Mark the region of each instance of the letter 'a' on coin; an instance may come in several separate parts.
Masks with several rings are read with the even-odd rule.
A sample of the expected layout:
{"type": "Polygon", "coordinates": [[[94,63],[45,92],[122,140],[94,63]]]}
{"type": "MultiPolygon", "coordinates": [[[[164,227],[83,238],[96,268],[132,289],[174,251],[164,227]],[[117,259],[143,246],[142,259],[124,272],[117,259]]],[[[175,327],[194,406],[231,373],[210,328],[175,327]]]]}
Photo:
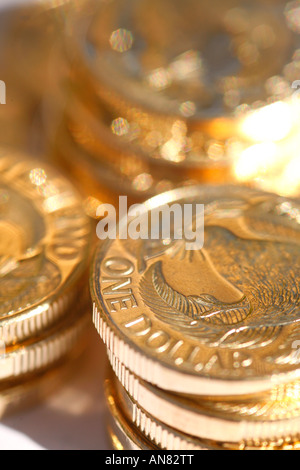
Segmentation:
{"type": "Polygon", "coordinates": [[[137,376],[166,390],[197,395],[230,396],[252,394],[268,390],[277,384],[290,382],[300,377],[299,358],[293,344],[299,336],[300,300],[300,246],[299,203],[273,194],[236,186],[196,186],[162,194],[145,203],[145,210],[151,219],[151,212],[166,203],[195,203],[204,204],[205,239],[203,249],[188,251],[184,240],[119,240],[110,240],[99,246],[95,256],[91,281],[91,291],[94,304],[94,324],[107,347],[121,363],[137,376]]]}
{"type": "Polygon", "coordinates": [[[54,169],[40,161],[33,161],[22,155],[12,155],[10,151],[2,150],[0,156],[0,300],[0,337],[6,347],[36,336],[46,328],[51,326],[66,313],[77,291],[75,287],[81,283],[87,267],[91,237],[91,229],[90,222],[84,211],[81,198],[71,184],[54,169]]]}

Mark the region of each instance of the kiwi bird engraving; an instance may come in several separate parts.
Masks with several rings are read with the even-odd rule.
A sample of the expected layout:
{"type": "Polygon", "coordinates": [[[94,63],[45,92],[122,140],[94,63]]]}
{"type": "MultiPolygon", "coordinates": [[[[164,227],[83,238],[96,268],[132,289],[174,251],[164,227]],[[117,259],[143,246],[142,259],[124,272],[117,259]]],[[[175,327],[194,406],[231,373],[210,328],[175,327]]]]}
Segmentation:
{"type": "MultiPolygon", "coordinates": [[[[226,276],[225,269],[223,275],[213,261],[214,244],[208,240],[207,248],[192,252],[185,251],[183,241],[176,241],[170,250],[165,252],[145,270],[140,282],[140,293],[144,302],[159,319],[182,333],[211,347],[232,348],[254,348],[263,347],[275,341],[280,334],[283,325],[293,322],[299,318],[300,298],[298,274],[290,270],[289,259],[285,261],[291,280],[295,279],[296,287],[292,293],[284,286],[285,272],[278,272],[278,285],[268,280],[268,263],[272,263],[272,254],[276,253],[277,245],[288,241],[284,229],[270,228],[266,220],[257,225],[263,230],[256,231],[250,228],[246,218],[242,212],[235,218],[223,217],[220,211],[206,219],[206,229],[217,229],[220,243],[215,243],[215,247],[224,257],[224,264],[229,266],[230,276],[226,276]],[[249,281],[249,285],[238,285],[239,275],[234,273],[235,258],[231,259],[231,253],[240,252],[238,255],[242,261],[237,269],[249,281]],[[265,266],[256,266],[247,261],[247,257],[258,257],[265,266]],[[251,242],[255,253],[245,249],[247,242],[251,242]],[[244,293],[244,286],[248,294],[244,293]],[[226,237],[229,233],[228,243],[226,237]]],[[[291,239],[290,246],[299,245],[299,235],[297,232],[291,239]]]]}

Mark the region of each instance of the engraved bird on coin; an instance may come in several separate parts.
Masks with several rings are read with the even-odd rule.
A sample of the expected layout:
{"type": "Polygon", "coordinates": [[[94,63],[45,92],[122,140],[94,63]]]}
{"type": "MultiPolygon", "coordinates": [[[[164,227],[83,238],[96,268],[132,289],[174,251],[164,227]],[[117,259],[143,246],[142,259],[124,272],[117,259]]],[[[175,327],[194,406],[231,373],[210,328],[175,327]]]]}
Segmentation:
{"type": "Polygon", "coordinates": [[[169,248],[159,251],[153,257],[160,258],[149,264],[150,257],[144,260],[147,265],[140,282],[140,293],[144,303],[148,306],[158,319],[187,336],[197,340],[210,347],[229,348],[255,348],[267,346],[278,338],[282,330],[283,325],[294,324],[297,330],[300,311],[300,242],[299,231],[291,224],[289,219],[282,219],[282,224],[274,223],[274,203],[265,198],[258,198],[249,201],[221,202],[213,203],[207,206],[205,241],[205,247],[197,251],[187,251],[182,240],[173,242],[169,248]]]}

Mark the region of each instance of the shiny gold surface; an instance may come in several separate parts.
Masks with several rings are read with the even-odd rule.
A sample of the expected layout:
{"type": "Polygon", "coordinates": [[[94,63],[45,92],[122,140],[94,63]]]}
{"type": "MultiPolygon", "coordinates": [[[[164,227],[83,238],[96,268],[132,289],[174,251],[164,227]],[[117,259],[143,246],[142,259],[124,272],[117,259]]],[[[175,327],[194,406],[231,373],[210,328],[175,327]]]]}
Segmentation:
{"type": "Polygon", "coordinates": [[[152,450],[157,449],[155,445],[150,442],[137,428],[135,428],[127,417],[123,410],[120,398],[116,390],[116,385],[113,381],[111,373],[105,381],[104,387],[106,400],[106,404],[108,409],[108,430],[112,445],[115,450],[152,450]]]}
{"type": "Polygon", "coordinates": [[[0,381],[23,377],[26,379],[26,374],[42,371],[47,369],[66,356],[78,343],[86,330],[90,318],[88,314],[86,305],[80,305],[80,309],[76,304],[67,318],[50,330],[46,330],[38,337],[34,337],[22,342],[22,345],[6,347],[5,351],[1,351],[1,358],[0,381]]]}
{"type": "Polygon", "coordinates": [[[221,441],[226,438],[227,443],[237,443],[268,439],[280,439],[300,436],[300,429],[299,382],[289,384],[281,387],[277,387],[262,396],[257,395],[247,398],[240,397],[236,398],[224,397],[220,398],[184,396],[168,392],[153,386],[131,373],[109,350],[108,356],[113,369],[119,380],[118,388],[122,385],[129,395],[132,405],[131,416],[135,426],[144,427],[139,407],[154,418],[179,431],[183,429],[186,434],[200,438],[221,441]]]}
{"type": "MultiPolygon", "coordinates": [[[[195,438],[168,426],[156,419],[146,411],[128,395],[120,383],[115,378],[109,377],[111,382],[110,387],[111,394],[107,396],[112,402],[119,403],[119,410],[116,408],[112,409],[112,416],[116,416],[121,409],[129,421],[131,421],[131,433],[133,433],[137,426],[150,441],[159,448],[165,450],[284,450],[286,449],[295,450],[299,449],[299,436],[276,439],[267,439],[263,440],[257,439],[242,441],[238,443],[232,443],[226,442],[227,435],[224,430],[223,441],[218,441],[195,438]],[[112,389],[116,387],[117,391],[112,389]]],[[[121,450],[126,450],[126,445],[121,450]]],[[[118,438],[117,442],[121,442],[118,438]]]]}
{"type": "MultiPolygon", "coordinates": [[[[118,155],[118,159],[112,164],[104,154],[101,161],[99,158],[93,158],[92,154],[81,148],[72,140],[66,128],[62,125],[58,131],[57,136],[56,150],[54,153],[54,157],[69,168],[71,172],[83,173],[87,175],[88,186],[95,189],[89,189],[90,194],[97,194],[98,189],[101,195],[101,189],[106,187],[107,197],[109,199],[110,192],[115,194],[115,200],[118,194],[124,194],[128,196],[129,200],[136,202],[141,202],[153,196],[165,191],[194,184],[198,182],[224,183],[230,181],[230,177],[228,172],[222,168],[207,169],[186,171],[180,171],[161,168],[153,168],[140,161],[139,165],[135,165],[132,160],[129,160],[121,154],[118,155]]],[[[84,181],[84,177],[80,177],[80,181],[84,181]]]]}
{"type": "MultiPolygon", "coordinates": [[[[224,177],[287,196],[299,195],[298,125],[300,109],[293,82],[298,79],[299,59],[299,29],[297,25],[297,8],[293,3],[279,0],[274,3],[257,1],[250,5],[245,2],[215,0],[209,3],[190,0],[183,5],[178,1],[171,4],[167,1],[154,3],[144,0],[138,4],[130,0],[124,8],[119,0],[99,3],[89,14],[81,15],[70,28],[67,40],[67,57],[71,66],[71,82],[75,84],[77,97],[88,101],[93,117],[85,111],[84,123],[73,107],[69,110],[69,129],[76,140],[93,154],[110,156],[125,153],[129,159],[150,160],[154,166],[162,164],[172,172],[177,167],[179,171],[186,167],[194,171],[207,168],[223,169],[224,177]],[[147,16],[147,28],[143,20],[147,16]]],[[[206,175],[206,182],[211,182],[210,175],[206,175]]]]}
{"type": "Polygon", "coordinates": [[[188,117],[193,121],[206,120],[224,115],[231,116],[232,110],[241,104],[251,104],[260,100],[268,101],[273,95],[265,86],[266,81],[282,70],[292,57],[299,44],[298,31],[292,27],[290,18],[293,13],[293,6],[284,1],[270,2],[255,1],[250,5],[243,1],[231,0],[215,0],[211,2],[189,0],[183,4],[179,0],[162,2],[143,0],[138,4],[129,0],[125,7],[120,0],[109,2],[100,2],[87,18],[74,24],[74,35],[70,34],[73,47],[69,54],[74,57],[78,54],[88,74],[97,82],[96,90],[98,94],[102,93],[101,98],[118,107],[119,112],[127,101],[127,110],[150,110],[150,115],[188,117]],[[115,95],[120,98],[119,103],[113,101],[115,95]],[[228,99],[235,91],[236,99],[228,99]],[[110,92],[104,94],[104,88],[110,92]]]}
{"type": "Polygon", "coordinates": [[[94,324],[108,347],[108,353],[119,381],[109,378],[105,385],[110,416],[109,432],[115,450],[163,449],[299,449],[299,357],[296,345],[299,333],[299,200],[285,198],[300,195],[299,125],[300,111],[299,94],[293,83],[300,79],[299,3],[282,0],[211,0],[139,0],[95,0],[51,1],[12,10],[0,18],[2,80],[7,84],[7,103],[0,106],[0,258],[0,416],[40,398],[60,381],[58,367],[66,361],[71,366],[88,321],[79,305],[84,293],[91,241],[89,217],[95,218],[98,205],[105,201],[118,206],[118,195],[129,195],[128,206],[175,188],[183,188],[145,204],[148,211],[166,201],[204,203],[207,211],[204,249],[187,253],[179,240],[165,240],[158,242],[117,240],[100,247],[93,269],[94,324]],[[245,187],[199,187],[196,192],[188,187],[196,183],[222,184],[236,182],[245,187]],[[47,164],[48,159],[62,169],[65,179],[47,164]],[[124,278],[113,265],[130,266],[124,278]],[[273,195],[245,188],[254,187],[279,194],[273,195]],[[81,194],[76,194],[68,179],[77,187],[81,194]],[[30,164],[25,154],[36,156],[30,164]]]}
{"type": "Polygon", "coordinates": [[[81,282],[87,266],[91,236],[91,226],[82,206],[82,201],[71,184],[52,168],[37,160],[33,161],[21,154],[15,155],[9,150],[2,149],[0,159],[0,228],[1,232],[0,249],[1,300],[0,313],[0,329],[3,341],[8,345],[27,338],[44,329],[66,313],[67,307],[75,294],[74,288],[81,282]]]}
{"type": "Polygon", "coordinates": [[[115,356],[136,375],[162,388],[177,392],[204,395],[237,395],[260,392],[280,383],[297,379],[299,373],[297,355],[293,345],[298,336],[299,294],[299,223],[294,217],[298,203],[273,195],[235,186],[229,187],[198,187],[166,193],[147,202],[145,212],[167,203],[205,203],[205,244],[203,250],[185,251],[184,240],[159,240],[153,243],[149,240],[113,240],[100,246],[95,257],[91,287],[94,304],[94,322],[99,333],[115,356]],[[122,290],[118,293],[118,284],[126,281],[129,298],[122,290]],[[117,287],[111,292],[114,283],[117,287]]]}

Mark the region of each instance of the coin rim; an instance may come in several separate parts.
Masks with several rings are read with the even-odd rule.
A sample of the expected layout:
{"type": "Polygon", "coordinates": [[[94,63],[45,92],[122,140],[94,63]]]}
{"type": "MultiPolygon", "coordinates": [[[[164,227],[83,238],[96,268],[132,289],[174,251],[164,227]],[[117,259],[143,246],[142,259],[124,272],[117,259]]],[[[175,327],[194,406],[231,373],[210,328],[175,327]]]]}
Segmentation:
{"type": "MultiPolygon", "coordinates": [[[[214,396],[227,395],[247,395],[267,391],[274,386],[297,380],[300,376],[300,368],[285,372],[281,372],[257,377],[247,377],[246,379],[206,377],[199,374],[177,369],[173,364],[167,364],[156,358],[147,356],[132,340],[119,330],[114,321],[105,310],[104,302],[98,295],[95,276],[96,268],[100,264],[113,240],[107,240],[98,245],[91,267],[90,284],[90,290],[93,303],[93,322],[98,333],[110,351],[132,372],[137,376],[163,389],[180,393],[191,393],[197,395],[210,395],[214,396]]],[[[230,195],[246,193],[272,197],[283,201],[293,201],[293,198],[282,197],[276,194],[251,188],[234,185],[217,186],[207,185],[184,187],[184,199],[191,197],[199,196],[199,187],[203,194],[210,191],[230,190],[230,195]]],[[[154,197],[145,201],[143,211],[146,212],[162,204],[162,198],[165,204],[183,199],[181,187],[154,197]]]]}
{"type": "MultiPolygon", "coordinates": [[[[269,439],[278,439],[300,435],[300,410],[299,416],[295,417],[273,420],[265,420],[262,414],[255,420],[247,419],[247,417],[242,415],[229,415],[224,412],[223,416],[218,409],[215,415],[213,408],[209,410],[205,409],[193,409],[193,403],[189,403],[182,401],[182,397],[178,396],[178,402],[174,395],[168,397],[164,391],[159,389],[154,389],[153,386],[137,377],[125,366],[120,361],[111,351],[107,350],[107,354],[112,368],[117,378],[132,400],[133,406],[132,420],[138,426],[142,423],[138,418],[137,405],[144,409],[143,410],[154,418],[180,431],[174,423],[174,419],[170,418],[170,413],[180,422],[185,422],[185,432],[190,435],[200,439],[206,439],[216,441],[223,441],[226,435],[226,441],[238,444],[243,441],[249,441],[269,439]],[[147,392],[143,400],[143,388],[147,392]]],[[[235,403],[237,407],[243,408],[243,401],[235,403]]]]}

